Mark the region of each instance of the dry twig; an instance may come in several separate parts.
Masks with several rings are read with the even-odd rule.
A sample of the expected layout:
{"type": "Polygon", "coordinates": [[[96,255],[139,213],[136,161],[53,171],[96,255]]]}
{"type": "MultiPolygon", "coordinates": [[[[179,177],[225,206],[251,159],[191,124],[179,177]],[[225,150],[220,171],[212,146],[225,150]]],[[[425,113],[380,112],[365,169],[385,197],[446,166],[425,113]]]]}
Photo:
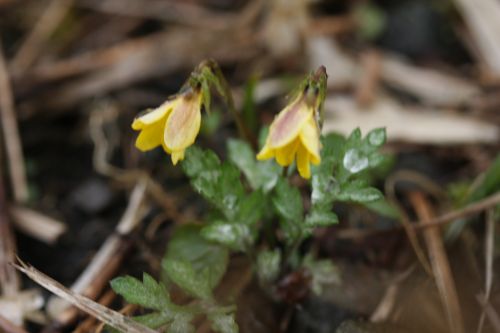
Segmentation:
{"type": "MultiPolygon", "coordinates": [[[[493,266],[494,252],[495,230],[495,223],[492,208],[487,213],[486,223],[485,242],[485,290],[483,299],[485,303],[489,302],[490,295],[493,282],[493,266]]],[[[483,308],[478,324],[477,333],[481,333],[483,329],[484,323],[486,316],[486,310],[483,308]]]]}
{"type": "Polygon", "coordinates": [[[358,103],[361,107],[369,107],[373,102],[376,98],[377,93],[378,93],[377,89],[380,82],[381,66],[381,57],[380,53],[375,50],[369,50],[361,55],[361,65],[363,73],[361,75],[357,86],[356,95],[356,99],[358,103]]]}
{"type": "Polygon", "coordinates": [[[445,214],[438,217],[429,219],[425,224],[421,223],[414,225],[414,228],[419,229],[423,229],[431,227],[441,226],[458,219],[461,218],[476,214],[480,212],[500,204],[500,191],[490,196],[475,203],[469,205],[459,210],[453,211],[445,214]]]}
{"type": "Polygon", "coordinates": [[[465,0],[454,0],[462,14],[467,24],[481,53],[482,57],[488,66],[489,72],[498,78],[500,77],[500,45],[499,41],[500,31],[500,22],[497,17],[500,17],[500,3],[496,0],[477,0],[473,1],[465,0]]]}
{"type": "MultiPolygon", "coordinates": [[[[428,249],[431,263],[435,279],[442,301],[444,307],[446,311],[448,323],[451,332],[458,333],[464,333],[465,331],[461,309],[453,277],[445,249],[443,243],[442,237],[438,228],[429,228],[424,231],[424,236],[428,249]]],[[[433,214],[432,209],[422,193],[418,192],[410,192],[410,200],[416,211],[420,219],[422,224],[426,224],[431,219],[433,214]]]]}
{"type": "Polygon", "coordinates": [[[54,244],[65,231],[67,228],[66,224],[33,210],[20,206],[9,206],[9,212],[12,217],[15,227],[27,234],[39,240],[48,244],[54,244]]]}
{"type": "Polygon", "coordinates": [[[32,267],[19,260],[19,264],[13,264],[17,269],[24,273],[35,282],[77,307],[81,310],[93,316],[107,324],[121,331],[132,333],[156,333],[155,331],[134,321],[133,320],[97,303],[86,297],[78,294],[68,289],[56,281],[32,267]]]}
{"type": "MultiPolygon", "coordinates": [[[[128,247],[128,242],[123,237],[131,232],[136,227],[140,217],[140,208],[143,202],[146,186],[145,180],[143,180],[136,185],[131,195],[128,206],[116,228],[116,234],[111,235],[104,243],[94,257],[92,261],[86,268],[71,288],[73,292],[95,299],[115,272],[124,256],[128,247]]],[[[52,317],[54,317],[59,324],[66,325],[75,319],[76,311],[70,305],[67,299],[53,298],[48,302],[48,310],[52,317]]]]}
{"type": "Polygon", "coordinates": [[[10,64],[10,68],[14,76],[20,76],[29,67],[33,64],[45,43],[64,18],[72,5],[73,0],[52,0],[48,7],[45,10],[17,52],[10,64]]]}
{"type": "Polygon", "coordinates": [[[5,61],[3,54],[2,42],[0,40],[0,107],[4,140],[6,147],[8,161],[12,187],[14,197],[17,202],[23,202],[27,200],[29,195],[26,174],[24,159],[16,118],[16,114],[14,108],[14,100],[5,61]]]}

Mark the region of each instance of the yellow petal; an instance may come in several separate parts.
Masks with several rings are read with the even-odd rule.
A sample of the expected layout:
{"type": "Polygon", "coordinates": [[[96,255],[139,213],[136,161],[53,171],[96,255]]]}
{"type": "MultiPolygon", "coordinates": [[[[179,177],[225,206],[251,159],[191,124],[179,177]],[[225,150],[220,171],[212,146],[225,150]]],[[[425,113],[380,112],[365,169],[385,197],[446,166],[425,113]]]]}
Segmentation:
{"type": "Polygon", "coordinates": [[[181,150],[179,151],[173,151],[171,154],[171,158],[173,165],[175,165],[177,164],[179,160],[184,160],[185,150],[181,150]]]}
{"type": "Polygon", "coordinates": [[[200,113],[201,94],[197,94],[196,96],[186,96],[179,100],[168,117],[164,135],[165,146],[172,151],[178,151],[183,150],[194,143],[196,137],[199,131],[201,122],[201,111],[200,113]]]}
{"type": "Polygon", "coordinates": [[[136,143],[135,142],[136,147],[142,151],[147,151],[153,149],[158,146],[162,144],[163,133],[164,131],[165,121],[159,121],[155,123],[146,127],[142,130],[137,138],[136,143]]]}
{"type": "Polygon", "coordinates": [[[271,126],[267,142],[272,149],[283,147],[291,142],[298,136],[300,131],[309,118],[312,117],[312,109],[309,109],[303,98],[299,98],[287,107],[276,117],[271,126]]]}
{"type": "Polygon", "coordinates": [[[139,130],[144,128],[157,122],[165,118],[174,106],[176,101],[172,100],[173,101],[167,101],[157,108],[152,110],[147,111],[143,114],[135,118],[132,124],[132,128],[135,130],[139,130]]]}
{"type": "Polygon", "coordinates": [[[256,156],[257,160],[265,160],[274,157],[274,152],[272,149],[271,150],[267,144],[266,144],[256,156]]]}
{"type": "Polygon", "coordinates": [[[299,173],[303,178],[308,179],[311,177],[309,159],[309,155],[310,155],[305,147],[301,144],[298,149],[297,154],[297,168],[299,172],[299,173]]]}
{"type": "Polygon", "coordinates": [[[308,152],[310,156],[309,157],[312,163],[316,165],[320,163],[320,145],[321,145],[319,137],[319,130],[316,122],[313,117],[310,117],[306,123],[301,130],[300,135],[300,140],[305,148],[308,152]]]}
{"type": "Polygon", "coordinates": [[[282,166],[287,166],[291,164],[295,158],[296,151],[299,144],[299,140],[295,140],[290,143],[284,147],[276,149],[275,151],[276,157],[276,161],[282,166]]]}

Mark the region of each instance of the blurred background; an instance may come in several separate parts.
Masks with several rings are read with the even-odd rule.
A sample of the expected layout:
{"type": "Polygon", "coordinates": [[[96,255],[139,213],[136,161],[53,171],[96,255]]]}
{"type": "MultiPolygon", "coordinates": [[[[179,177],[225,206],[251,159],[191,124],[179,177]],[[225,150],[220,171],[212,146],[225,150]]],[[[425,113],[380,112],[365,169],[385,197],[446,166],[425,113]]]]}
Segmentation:
{"type": "MultiPolygon", "coordinates": [[[[185,178],[160,149],[143,155],[134,148],[135,135],[129,125],[140,111],[157,106],[178,90],[193,68],[204,59],[213,58],[220,64],[248,125],[257,135],[260,125],[269,123],[284,104],[286,94],[305,74],[323,64],[329,73],[323,132],[349,133],[358,126],[365,133],[376,127],[386,127],[389,142],[385,149],[394,158],[375,180],[379,189],[392,189],[392,198],[416,214],[406,218],[391,216],[386,207],[379,208],[380,216],[361,207],[340,207],[342,223],[313,237],[323,256],[332,258],[341,269],[344,283],[309,301],[284,326],[287,332],[335,332],[340,325],[341,332],[500,332],[500,295],[496,277],[495,214],[479,212],[469,224],[460,215],[444,234],[415,231],[402,221],[426,219],[408,193],[417,187],[427,194],[433,216],[457,210],[500,191],[500,2],[496,0],[376,0],[0,0],[0,48],[1,170],[0,205],[1,271],[0,326],[8,332],[9,322],[33,332],[93,332],[97,323],[80,313],[63,311],[32,283],[7,264],[17,255],[66,286],[108,305],[115,299],[107,284],[114,275],[157,271],[172,225],[201,217],[204,207],[189,188],[185,178]],[[137,204],[130,196],[139,175],[146,173],[159,184],[146,211],[146,222],[119,239],[113,231],[126,218],[126,208],[137,204]],[[452,274],[443,276],[419,261],[428,251],[431,260],[448,260],[452,274]],[[81,278],[103,246],[110,246],[105,268],[81,278]],[[460,322],[458,331],[450,328],[450,318],[460,322]]],[[[248,290],[242,293],[241,317],[241,332],[277,332],[284,322],[280,312],[248,290]]],[[[223,155],[226,139],[238,133],[229,116],[216,102],[213,112],[205,116],[199,142],[223,155]]]]}

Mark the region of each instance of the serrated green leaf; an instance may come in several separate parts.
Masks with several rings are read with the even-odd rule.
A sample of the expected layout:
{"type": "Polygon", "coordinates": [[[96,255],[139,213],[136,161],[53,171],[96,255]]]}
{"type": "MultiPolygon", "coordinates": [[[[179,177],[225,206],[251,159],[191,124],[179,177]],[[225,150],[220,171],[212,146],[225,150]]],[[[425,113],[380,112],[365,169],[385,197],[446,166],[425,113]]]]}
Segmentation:
{"type": "Polygon", "coordinates": [[[154,309],[160,311],[167,310],[170,304],[170,300],[168,292],[164,286],[158,283],[148,274],[144,273],[142,282],[135,278],[130,276],[118,277],[114,279],[110,282],[113,290],[118,294],[125,298],[128,303],[136,304],[146,308],[154,309]]]}
{"type": "Polygon", "coordinates": [[[367,187],[364,181],[360,179],[354,180],[349,183],[345,184],[341,190],[338,196],[338,200],[343,201],[348,201],[360,203],[372,202],[383,198],[383,194],[377,189],[372,187],[367,187]]]}
{"type": "Polygon", "coordinates": [[[300,238],[302,234],[303,224],[303,205],[301,196],[298,189],[289,185],[286,180],[280,179],[275,189],[275,194],[272,200],[273,205],[276,211],[281,218],[280,223],[286,242],[290,244],[300,238]]]}
{"type": "Polygon", "coordinates": [[[386,132],[385,128],[376,128],[368,133],[366,137],[367,143],[372,146],[378,148],[380,148],[386,141],[386,132]]]}
{"type": "Polygon", "coordinates": [[[306,218],[305,225],[311,228],[318,227],[324,227],[339,223],[338,222],[338,218],[336,214],[331,211],[324,210],[320,209],[315,209],[313,208],[306,218]]]}
{"type": "Polygon", "coordinates": [[[339,187],[332,175],[324,172],[312,175],[311,185],[312,189],[311,196],[311,201],[314,206],[330,207],[334,200],[335,196],[339,191],[339,187]]]}
{"type": "MultiPolygon", "coordinates": [[[[384,156],[377,151],[386,142],[386,132],[385,128],[378,128],[369,132],[367,136],[363,139],[361,137],[361,132],[358,128],[352,132],[345,144],[344,153],[342,160],[342,169],[336,171],[343,176],[343,170],[347,171],[350,174],[357,174],[371,168],[379,167],[385,160],[384,156]]],[[[348,179],[344,177],[339,177],[341,183],[348,179]]]]}
{"type": "Polygon", "coordinates": [[[381,199],[370,202],[366,202],[365,201],[364,206],[373,211],[383,216],[396,219],[400,217],[398,210],[388,202],[385,198],[381,198],[381,199]]]}
{"type": "Polygon", "coordinates": [[[167,333],[194,333],[195,331],[195,327],[191,322],[193,318],[191,315],[187,314],[182,314],[184,315],[178,315],[174,320],[168,329],[167,333]]]}
{"type": "Polygon", "coordinates": [[[226,271],[229,257],[228,250],[222,246],[208,241],[200,235],[201,226],[193,225],[186,225],[177,229],[172,236],[167,247],[167,251],[162,263],[169,259],[176,260],[186,261],[191,263],[196,273],[199,274],[205,269],[209,268],[209,285],[211,290],[217,286],[226,271]]]}
{"type": "Polygon", "coordinates": [[[360,141],[362,137],[362,134],[360,129],[359,127],[355,129],[354,129],[349,136],[347,140],[348,142],[355,143],[360,141]]]}
{"type": "Polygon", "coordinates": [[[222,222],[215,222],[203,228],[201,231],[202,236],[206,239],[212,241],[222,244],[234,250],[245,252],[254,241],[252,233],[248,225],[222,222]]]}
{"type": "Polygon", "coordinates": [[[357,190],[350,194],[350,200],[354,202],[364,203],[371,202],[379,200],[383,198],[383,194],[377,189],[372,187],[367,187],[369,188],[365,188],[357,190]]]}
{"type": "Polygon", "coordinates": [[[352,149],[347,150],[344,156],[343,161],[343,167],[352,174],[358,173],[368,168],[369,166],[369,160],[367,156],[359,149],[355,148],[350,148],[352,149]]]}
{"type": "Polygon", "coordinates": [[[231,139],[228,143],[228,151],[229,159],[243,172],[253,190],[254,189],[261,189],[265,192],[270,191],[276,184],[282,168],[271,160],[267,161],[257,161],[254,153],[249,144],[241,140],[231,139]]]}
{"type": "Polygon", "coordinates": [[[233,314],[213,313],[208,316],[208,317],[212,324],[211,327],[215,332],[224,333],[238,333],[239,331],[238,325],[237,325],[233,314]]]}
{"type": "Polygon", "coordinates": [[[275,249],[273,250],[268,250],[262,251],[258,254],[257,261],[257,273],[260,280],[266,282],[266,283],[274,281],[277,278],[280,271],[281,259],[281,253],[279,249],[275,249]]]}
{"type": "Polygon", "coordinates": [[[303,220],[303,205],[301,196],[299,190],[295,187],[291,187],[285,179],[280,179],[275,189],[275,195],[273,198],[273,204],[277,212],[283,219],[299,223],[303,220]]]}
{"type": "Polygon", "coordinates": [[[219,169],[220,165],[220,161],[216,154],[212,151],[208,150],[204,150],[196,146],[192,146],[186,150],[186,154],[185,158],[182,162],[182,167],[187,176],[191,178],[197,177],[199,175],[204,172],[212,172],[213,174],[211,178],[210,175],[205,174],[205,178],[210,180],[218,177],[217,173],[212,171],[219,169]]]}
{"type": "Polygon", "coordinates": [[[191,179],[191,183],[195,190],[203,196],[224,214],[228,220],[234,219],[240,201],[244,195],[244,189],[240,179],[240,172],[234,165],[227,163],[221,164],[216,155],[210,150],[205,151],[196,147],[191,147],[186,153],[186,157],[183,163],[183,168],[185,172],[191,179]]]}
{"type": "Polygon", "coordinates": [[[162,267],[170,279],[187,293],[195,297],[202,299],[208,299],[212,298],[212,290],[209,284],[210,279],[208,266],[200,272],[196,272],[191,263],[186,261],[168,259],[162,262],[162,267]]]}
{"type": "Polygon", "coordinates": [[[261,218],[264,212],[266,205],[266,198],[261,191],[254,191],[243,200],[240,204],[239,210],[235,219],[235,223],[241,223],[251,227],[254,227],[261,218]]]}
{"type": "Polygon", "coordinates": [[[163,311],[164,312],[155,312],[144,315],[138,316],[133,317],[134,320],[142,324],[151,328],[156,329],[164,326],[170,322],[175,318],[175,314],[171,312],[167,312],[163,311]]]}

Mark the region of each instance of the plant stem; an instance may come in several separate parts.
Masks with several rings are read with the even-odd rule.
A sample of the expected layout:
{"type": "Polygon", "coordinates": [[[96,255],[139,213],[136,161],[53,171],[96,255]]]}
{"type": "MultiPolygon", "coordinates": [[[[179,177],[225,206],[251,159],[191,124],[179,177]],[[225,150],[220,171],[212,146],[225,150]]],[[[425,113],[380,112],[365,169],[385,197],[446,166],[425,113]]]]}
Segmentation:
{"type": "Polygon", "coordinates": [[[245,125],[240,113],[236,109],[233,97],[228,83],[222,73],[218,65],[212,59],[209,62],[210,67],[219,81],[223,92],[222,94],[229,110],[232,114],[235,122],[237,126],[240,136],[251,144],[254,149],[258,147],[256,138],[245,125]]]}

